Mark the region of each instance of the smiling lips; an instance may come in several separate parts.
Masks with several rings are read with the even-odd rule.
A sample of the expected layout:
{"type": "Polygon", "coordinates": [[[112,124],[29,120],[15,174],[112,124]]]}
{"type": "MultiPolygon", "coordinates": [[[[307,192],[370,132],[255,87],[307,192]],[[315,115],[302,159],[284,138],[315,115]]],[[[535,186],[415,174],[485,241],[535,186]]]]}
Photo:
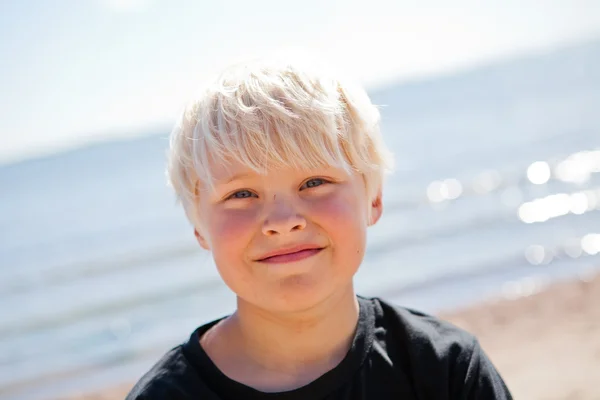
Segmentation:
{"type": "Polygon", "coordinates": [[[274,251],[266,254],[261,257],[257,261],[265,263],[285,263],[299,261],[312,256],[320,252],[324,248],[314,245],[306,245],[302,246],[298,246],[291,248],[274,251]]]}

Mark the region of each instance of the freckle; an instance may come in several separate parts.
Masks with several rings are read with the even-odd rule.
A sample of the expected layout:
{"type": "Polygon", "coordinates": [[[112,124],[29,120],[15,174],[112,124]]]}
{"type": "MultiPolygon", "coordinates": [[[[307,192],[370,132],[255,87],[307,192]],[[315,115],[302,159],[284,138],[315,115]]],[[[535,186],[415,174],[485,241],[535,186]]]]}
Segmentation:
{"type": "Polygon", "coordinates": [[[273,197],[273,200],[277,199],[276,198],[276,193],[273,197]]]}

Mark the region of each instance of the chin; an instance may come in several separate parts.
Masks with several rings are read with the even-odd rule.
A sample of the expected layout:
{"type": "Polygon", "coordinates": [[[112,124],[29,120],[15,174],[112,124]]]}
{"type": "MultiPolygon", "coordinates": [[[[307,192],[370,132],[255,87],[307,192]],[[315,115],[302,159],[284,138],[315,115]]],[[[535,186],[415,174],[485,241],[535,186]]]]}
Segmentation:
{"type": "Polygon", "coordinates": [[[331,296],[335,290],[335,285],[332,283],[325,283],[319,280],[308,282],[300,277],[290,277],[282,281],[278,289],[270,296],[271,300],[268,305],[271,310],[278,312],[289,312],[289,313],[305,311],[311,309],[320,304],[331,296]]]}

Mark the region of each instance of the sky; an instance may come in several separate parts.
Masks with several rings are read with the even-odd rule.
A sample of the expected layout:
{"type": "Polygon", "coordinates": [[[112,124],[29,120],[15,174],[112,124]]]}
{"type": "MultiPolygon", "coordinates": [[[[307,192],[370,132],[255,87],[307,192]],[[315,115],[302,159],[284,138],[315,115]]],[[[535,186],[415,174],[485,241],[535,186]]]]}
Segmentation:
{"type": "Polygon", "coordinates": [[[596,0],[367,0],[305,0],[293,2],[269,0],[167,0],[23,0],[0,2],[0,164],[60,150],[92,141],[151,132],[171,127],[180,111],[202,82],[222,67],[233,62],[292,48],[320,56],[370,88],[387,84],[449,73],[506,58],[600,37],[600,1],[596,0]]]}

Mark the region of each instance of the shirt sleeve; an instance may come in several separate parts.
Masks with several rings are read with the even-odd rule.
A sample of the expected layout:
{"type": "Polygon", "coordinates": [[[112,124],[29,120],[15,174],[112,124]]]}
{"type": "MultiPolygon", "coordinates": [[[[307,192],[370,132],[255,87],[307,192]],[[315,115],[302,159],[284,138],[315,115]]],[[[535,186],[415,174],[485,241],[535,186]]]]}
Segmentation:
{"type": "Polygon", "coordinates": [[[464,380],[463,389],[461,399],[470,400],[482,399],[491,400],[512,400],[513,398],[507,386],[494,366],[480,346],[476,339],[471,354],[464,380]]]}

